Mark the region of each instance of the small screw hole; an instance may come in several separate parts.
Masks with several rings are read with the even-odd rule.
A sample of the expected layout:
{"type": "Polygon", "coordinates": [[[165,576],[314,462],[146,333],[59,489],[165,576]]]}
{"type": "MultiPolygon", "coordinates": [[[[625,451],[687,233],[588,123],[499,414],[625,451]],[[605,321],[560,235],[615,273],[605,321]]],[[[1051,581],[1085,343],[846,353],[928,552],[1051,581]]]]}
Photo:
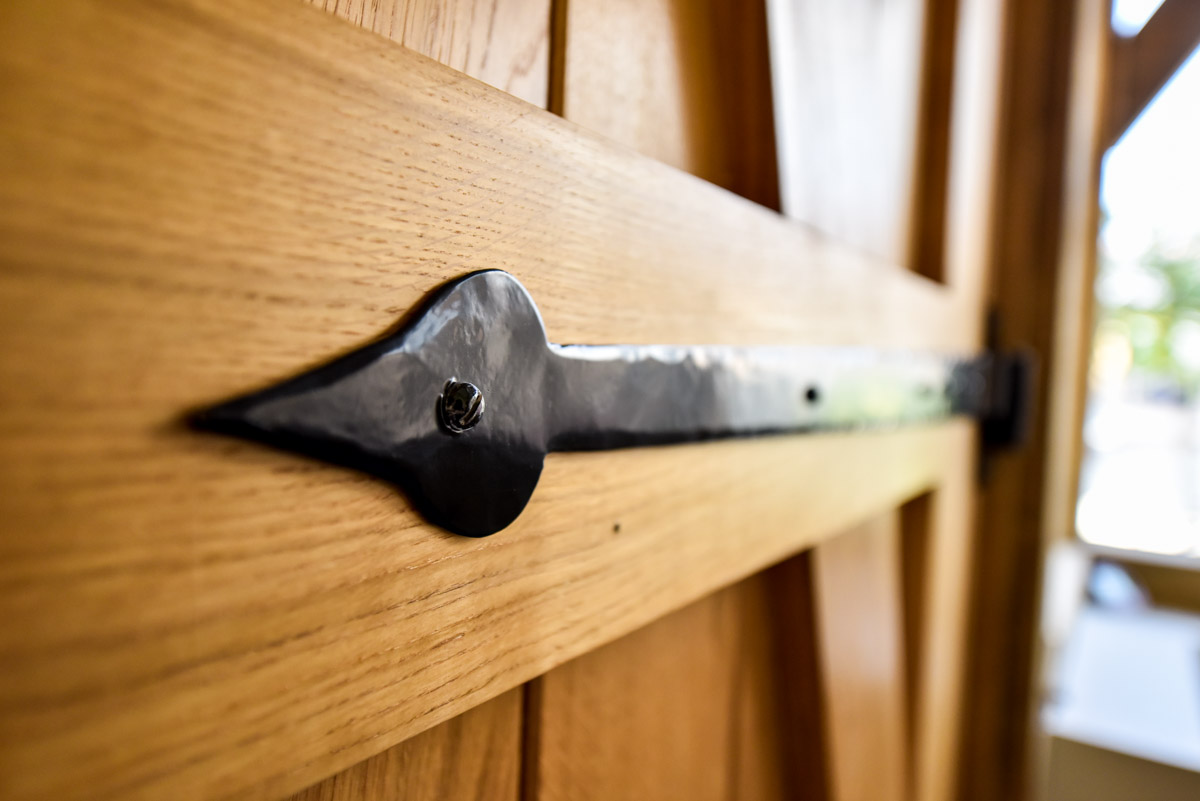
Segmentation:
{"type": "Polygon", "coordinates": [[[803,395],[808,403],[814,404],[820,401],[820,390],[815,386],[809,386],[803,395]]]}

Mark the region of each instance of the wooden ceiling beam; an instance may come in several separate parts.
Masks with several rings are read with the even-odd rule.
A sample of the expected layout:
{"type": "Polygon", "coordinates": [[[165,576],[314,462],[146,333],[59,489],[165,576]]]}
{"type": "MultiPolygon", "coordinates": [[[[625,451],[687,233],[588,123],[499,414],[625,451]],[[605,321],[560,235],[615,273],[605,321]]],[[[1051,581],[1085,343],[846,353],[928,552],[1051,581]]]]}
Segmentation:
{"type": "Polygon", "coordinates": [[[1192,0],[1165,0],[1139,33],[1131,37],[1112,36],[1108,92],[1108,118],[1105,141],[1107,146],[1114,144],[1133,123],[1160,90],[1200,43],[1200,4],[1192,0]]]}

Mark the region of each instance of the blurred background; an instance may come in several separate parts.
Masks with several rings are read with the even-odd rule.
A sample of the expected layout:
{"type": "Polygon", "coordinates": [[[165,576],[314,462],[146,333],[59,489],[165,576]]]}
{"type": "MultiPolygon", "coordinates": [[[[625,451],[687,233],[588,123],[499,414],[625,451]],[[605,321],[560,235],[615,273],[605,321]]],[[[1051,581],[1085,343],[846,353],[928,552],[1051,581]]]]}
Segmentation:
{"type": "MultiPolygon", "coordinates": [[[[1048,794],[1051,799],[1200,798],[1200,147],[1200,56],[1194,51],[1141,115],[1105,155],[1101,176],[1101,218],[1083,454],[1075,521],[1078,540],[1051,553],[1045,606],[1047,700],[1041,722],[1050,737],[1048,794]]],[[[1118,36],[1135,36],[1161,4],[1161,0],[1115,0],[1111,25],[1118,36]]]]}

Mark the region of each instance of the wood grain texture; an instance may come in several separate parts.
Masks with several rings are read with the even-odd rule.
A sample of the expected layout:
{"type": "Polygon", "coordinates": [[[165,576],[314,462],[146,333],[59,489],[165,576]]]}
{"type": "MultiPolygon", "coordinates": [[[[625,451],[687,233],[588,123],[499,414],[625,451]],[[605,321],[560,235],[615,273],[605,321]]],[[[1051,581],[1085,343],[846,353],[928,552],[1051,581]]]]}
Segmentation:
{"type": "Polygon", "coordinates": [[[831,3],[820,0],[768,0],[783,213],[897,263],[909,262],[917,228],[911,215],[918,213],[916,171],[918,143],[926,141],[922,136],[923,49],[926,0],[855,0],[831,3]]]}
{"type": "Polygon", "coordinates": [[[815,596],[819,624],[824,718],[829,740],[831,798],[910,798],[925,801],[947,801],[957,797],[961,766],[961,725],[971,697],[964,685],[973,541],[975,442],[966,430],[950,446],[954,463],[935,491],[907,502],[898,510],[821,544],[813,550],[815,596]]]}
{"type": "Polygon", "coordinates": [[[765,9],[761,0],[562,0],[561,106],[554,108],[566,118],[658,160],[698,176],[770,208],[778,208],[779,200],[765,9]]]}
{"type": "Polygon", "coordinates": [[[1049,379],[1047,487],[1042,526],[1049,540],[1073,539],[1079,474],[1083,450],[1083,426],[1093,330],[1092,317],[1100,217],[1099,191],[1102,159],[1105,151],[1106,81],[1110,51],[1107,45],[1111,34],[1108,0],[1080,0],[1075,30],[1064,165],[1063,220],[1058,254],[1059,264],[1053,359],[1055,368],[1049,379]]]}
{"type": "Polygon", "coordinates": [[[825,542],[813,550],[818,636],[830,771],[831,798],[840,801],[901,801],[908,797],[909,733],[906,716],[908,684],[905,671],[904,616],[899,512],[891,512],[825,542]]]}
{"type": "MultiPolygon", "coordinates": [[[[1098,255],[1101,163],[1106,150],[1107,84],[1112,33],[1110,0],[1079,0],[1074,27],[1063,166],[1064,177],[1052,356],[1053,371],[1048,374],[1046,465],[1046,484],[1041,519],[1041,559],[1052,558],[1053,549],[1075,539],[1075,516],[1083,451],[1083,432],[1093,331],[1093,308],[1098,255]]],[[[1034,710],[1030,727],[1029,768],[1034,799],[1047,787],[1052,775],[1051,756],[1053,745],[1035,713],[1055,690],[1056,654],[1061,648],[1060,638],[1047,623],[1047,611],[1042,611],[1036,624],[1030,683],[1030,701],[1034,710]]],[[[1047,582],[1062,580],[1051,571],[1047,582]]]]}
{"type": "Polygon", "coordinates": [[[739,664],[739,703],[735,711],[738,721],[738,749],[728,757],[734,761],[737,780],[728,797],[739,799],[787,799],[791,801],[824,801],[829,798],[827,759],[828,748],[822,723],[826,714],[821,702],[811,550],[759,574],[743,586],[743,641],[744,655],[739,664]]]}
{"type": "MultiPolygon", "coordinates": [[[[777,96],[785,202],[791,185],[800,186],[823,213],[843,208],[848,225],[840,234],[850,243],[888,253],[915,269],[946,282],[962,310],[973,317],[975,342],[980,339],[994,229],[993,220],[1004,38],[1003,4],[970,0],[922,4],[826,5],[781,2],[769,6],[781,37],[795,24],[792,36],[806,42],[827,34],[814,23],[819,15],[838,15],[848,20],[873,14],[876,24],[890,15],[908,14],[906,25],[877,34],[866,22],[837,29],[834,38],[777,60],[776,91],[792,92],[790,101],[777,96]],[[829,86],[809,86],[819,64],[849,79],[888,65],[888,79],[875,85],[875,91],[888,91],[897,80],[909,89],[908,105],[863,105],[863,115],[893,114],[888,130],[908,125],[913,142],[887,141],[870,158],[889,161],[886,170],[876,170],[873,160],[854,161],[850,171],[860,170],[872,205],[861,206],[844,183],[823,191],[819,169],[841,177],[832,160],[802,149],[800,162],[789,163],[787,148],[865,148],[871,145],[851,139],[822,140],[836,135],[796,89],[833,94],[829,86]],[[859,62],[836,48],[837,36],[859,43],[874,35],[894,37],[892,47],[924,41],[921,53],[908,51],[910,73],[895,69],[882,52],[859,62]],[[789,139],[789,129],[814,132],[812,142],[789,139]],[[804,64],[800,76],[779,73],[797,58],[804,64]],[[788,102],[804,106],[799,122],[784,109],[788,102]],[[870,223],[858,226],[860,209],[869,213],[870,223]]],[[[971,601],[968,561],[972,553],[974,445],[965,438],[952,447],[955,465],[923,509],[905,507],[904,548],[901,555],[903,602],[894,609],[877,597],[874,614],[893,617],[867,621],[890,631],[901,611],[903,639],[883,661],[892,671],[877,678],[887,701],[860,717],[851,714],[857,693],[851,684],[834,691],[849,711],[840,717],[832,744],[834,792],[851,797],[910,797],[933,800],[957,798],[962,765],[960,728],[969,696],[964,693],[966,618],[971,601]],[[897,695],[905,702],[898,713],[894,706],[897,695]],[[860,773],[858,767],[865,764],[879,769],[860,773]]],[[[834,96],[845,125],[866,124],[855,101],[870,94],[834,96]]],[[[837,596],[824,598],[829,621],[840,620],[839,602],[853,620],[854,602],[837,596]]],[[[892,557],[885,542],[874,558],[885,564],[892,557]]],[[[826,660],[837,660],[837,642],[827,644],[826,660]]]]}
{"type": "MultiPolygon", "coordinates": [[[[802,566],[755,576],[546,674],[532,683],[531,750],[527,755],[527,799],[683,798],[696,799],[823,798],[824,777],[807,559],[802,566]]],[[[762,5],[725,2],[608,2],[573,0],[557,3],[555,99],[551,107],[570,119],[640,151],[772,207],[778,203],[762,5]]]]}
{"type": "Polygon", "coordinates": [[[732,714],[736,703],[735,673],[738,650],[739,599],[736,589],[720,592],[552,671],[535,682],[537,716],[530,721],[539,728],[532,798],[544,801],[563,799],[660,798],[665,794],[701,800],[726,798],[736,740],[732,714]]]}
{"type": "Polygon", "coordinates": [[[387,485],[260,447],[191,433],[179,423],[187,409],[279,379],[377,336],[439,282],[478,267],[508,268],[531,289],[557,342],[843,343],[956,349],[970,340],[975,318],[934,284],[840,247],[714,187],[601,142],[572,125],[302,4],[272,0],[162,3],[67,0],[57,4],[9,3],[0,8],[0,410],[0,655],[0,793],[7,798],[274,798],[304,788],[940,481],[950,442],[970,426],[551,457],[531,508],[511,530],[481,542],[450,538],[424,525],[387,485]]]}
{"type": "Polygon", "coordinates": [[[961,733],[964,779],[961,795],[981,801],[1025,798],[1029,789],[1030,735],[1033,728],[1035,643],[1045,532],[1042,528],[1047,494],[1049,380],[1059,368],[1053,361],[1063,215],[1064,165],[1076,4],[1013,0],[1007,5],[1002,27],[1009,56],[1004,67],[998,161],[1004,167],[997,174],[993,215],[993,244],[990,294],[999,320],[998,348],[1027,347],[1042,356],[1027,440],[1020,449],[994,456],[979,494],[977,550],[972,571],[974,584],[967,678],[972,700],[961,733]]]}
{"type": "Polygon", "coordinates": [[[542,108],[547,107],[548,97],[550,35],[550,0],[306,0],[312,4],[363,27],[542,108]]]}
{"type": "MultiPolygon", "coordinates": [[[[930,552],[932,544],[933,493],[928,493],[908,502],[899,510],[900,572],[904,674],[906,685],[904,714],[908,730],[908,772],[910,797],[916,798],[917,764],[920,748],[916,725],[921,713],[921,675],[924,667],[923,646],[929,633],[926,629],[929,607],[925,594],[931,578],[930,552]]],[[[969,538],[969,532],[961,531],[957,536],[969,538]]]]}
{"type": "Polygon", "coordinates": [[[1110,63],[1106,74],[1108,82],[1106,104],[1107,120],[1103,141],[1105,149],[1115,143],[1134,122],[1159,91],[1200,44],[1200,5],[1193,0],[1165,0],[1139,33],[1131,37],[1120,37],[1110,33],[1110,63]]]}
{"type": "Polygon", "coordinates": [[[291,797],[288,801],[433,801],[477,799],[484,801],[517,801],[520,797],[522,690],[518,688],[505,693],[291,797]]]}
{"type": "Polygon", "coordinates": [[[800,556],[710,596],[617,641],[551,671],[535,682],[536,713],[530,720],[538,732],[528,799],[543,801],[623,798],[752,799],[824,799],[820,706],[814,690],[817,670],[808,558],[800,556]]]}
{"type": "Polygon", "coordinates": [[[997,124],[1002,3],[973,0],[899,0],[829,4],[804,0],[767,0],[770,23],[781,192],[785,213],[957,289],[964,307],[977,309],[984,295],[997,124]]]}
{"type": "Polygon", "coordinates": [[[915,211],[903,261],[912,269],[935,280],[947,281],[953,278],[946,258],[948,209],[955,82],[966,76],[958,76],[959,0],[925,0],[920,52],[922,56],[914,154],[911,202],[915,211]]]}
{"type": "MultiPolygon", "coordinates": [[[[988,308],[994,241],[1000,234],[995,221],[997,177],[1003,166],[998,158],[1002,128],[1008,123],[1002,115],[1003,74],[1008,54],[1006,47],[1005,4],[991,0],[957,0],[954,14],[956,29],[954,49],[946,202],[943,216],[945,263],[940,274],[964,307],[974,311],[974,341],[983,345],[985,312],[988,308]]],[[[929,223],[918,219],[918,224],[927,228],[929,223]]]]}
{"type": "Polygon", "coordinates": [[[971,570],[978,548],[977,499],[978,453],[975,432],[961,431],[952,445],[951,462],[934,492],[901,509],[906,563],[905,582],[906,648],[918,650],[906,660],[911,697],[909,726],[911,734],[912,796],[923,801],[949,801],[960,797],[964,768],[963,725],[973,707],[976,689],[967,679],[969,649],[974,641],[968,623],[975,593],[979,591],[971,570]]]}
{"type": "MultiPolygon", "coordinates": [[[[550,0],[375,0],[369,3],[352,0],[310,0],[314,5],[545,109],[547,104],[550,0]]],[[[516,801],[521,753],[521,692],[514,690],[402,743],[296,796],[297,801],[374,801],[378,799],[508,798],[516,801]]]]}

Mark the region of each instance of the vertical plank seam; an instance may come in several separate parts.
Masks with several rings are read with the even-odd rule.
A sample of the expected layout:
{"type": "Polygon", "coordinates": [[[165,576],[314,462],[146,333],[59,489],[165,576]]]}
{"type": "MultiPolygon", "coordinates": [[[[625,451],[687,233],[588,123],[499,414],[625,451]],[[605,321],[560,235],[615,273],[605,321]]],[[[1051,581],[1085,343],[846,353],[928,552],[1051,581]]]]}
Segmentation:
{"type": "Polygon", "coordinates": [[[549,51],[547,107],[550,112],[560,116],[566,116],[565,96],[568,0],[550,0],[549,39],[549,51]]]}
{"type": "Polygon", "coordinates": [[[956,79],[957,29],[960,0],[926,0],[922,36],[922,57],[912,205],[915,212],[909,236],[907,262],[916,273],[945,284],[949,273],[945,261],[950,173],[952,106],[956,79]]]}
{"type": "Polygon", "coordinates": [[[540,796],[539,760],[541,753],[541,731],[540,726],[542,703],[541,679],[534,679],[523,686],[521,696],[521,718],[519,773],[518,782],[520,801],[536,801],[540,796]]]}

